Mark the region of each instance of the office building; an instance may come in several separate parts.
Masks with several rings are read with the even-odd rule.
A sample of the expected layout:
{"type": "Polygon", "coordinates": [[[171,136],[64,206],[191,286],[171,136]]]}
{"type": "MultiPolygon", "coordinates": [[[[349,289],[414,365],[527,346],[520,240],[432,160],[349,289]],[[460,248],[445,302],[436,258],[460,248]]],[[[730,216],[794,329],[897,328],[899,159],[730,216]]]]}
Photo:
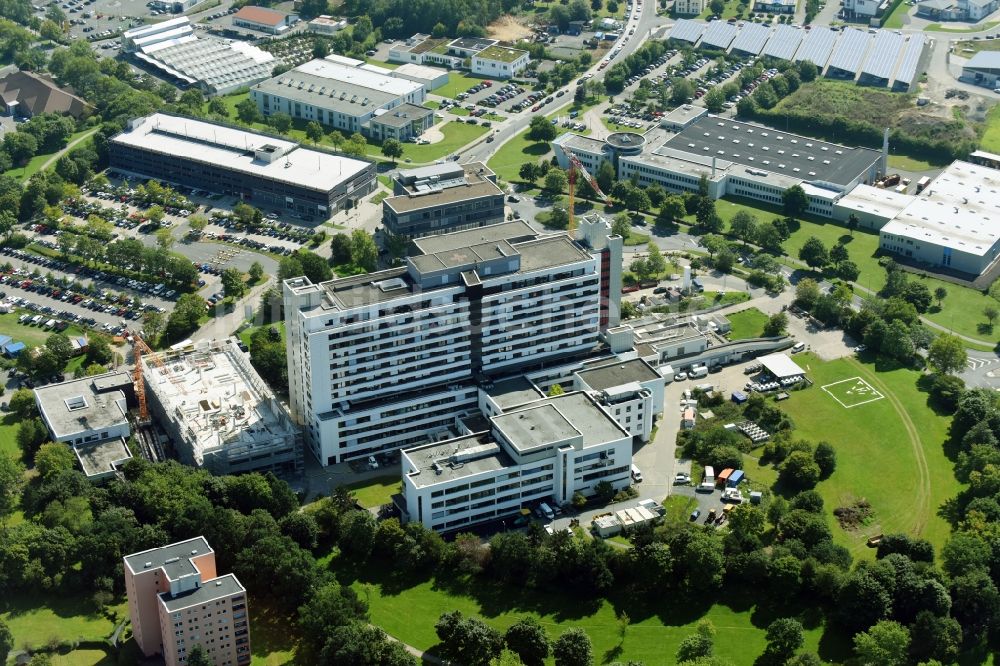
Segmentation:
{"type": "Polygon", "coordinates": [[[486,48],[472,55],[471,70],[473,74],[500,79],[507,79],[518,75],[526,68],[530,61],[529,53],[523,50],[495,45],[486,48]]]}
{"type": "Polygon", "coordinates": [[[796,5],[796,0],[755,0],[754,5],[754,11],[776,14],[789,13],[794,13],[796,5]]]}
{"type": "Polygon", "coordinates": [[[298,16],[284,12],[264,7],[245,5],[232,16],[233,25],[239,27],[273,35],[279,35],[288,31],[298,20],[298,16]]]}
{"type": "Polygon", "coordinates": [[[389,70],[347,58],[333,57],[325,59],[315,59],[254,86],[249,93],[265,117],[281,112],[305,121],[316,121],[324,125],[348,133],[358,132],[378,139],[391,137],[403,140],[417,136],[433,124],[433,111],[421,106],[427,96],[423,84],[389,75],[389,70]],[[395,127],[394,133],[386,135],[385,127],[395,127]]]}
{"type": "Polygon", "coordinates": [[[1000,230],[995,222],[1000,218],[1000,169],[956,160],[915,196],[860,186],[838,202],[836,217],[846,220],[852,213],[861,220],[860,225],[879,230],[881,250],[894,254],[899,260],[921,267],[973,278],[982,274],[995,262],[1000,251],[1000,230]]]}
{"type": "Polygon", "coordinates": [[[794,185],[801,186],[809,199],[808,213],[831,218],[834,202],[857,184],[872,182],[885,171],[886,148],[881,152],[869,149],[847,147],[772,129],[765,126],[723,118],[708,114],[691,119],[675,134],[651,141],[638,133],[616,132],[601,140],[570,133],[563,134],[552,143],[560,166],[569,167],[568,153],[573,153],[591,173],[595,173],[601,162],[608,161],[614,166],[620,180],[637,180],[640,186],[658,184],[669,192],[697,191],[702,176],[706,179],[710,197],[718,198],[728,194],[781,205],[783,192],[794,185]]]}
{"type": "Polygon", "coordinates": [[[997,0],[924,0],[917,4],[917,16],[931,20],[976,22],[985,18],[996,10],[1000,4],[997,0]]]}
{"type": "Polygon", "coordinates": [[[117,170],[180,185],[236,196],[255,206],[276,209],[325,220],[339,210],[352,207],[375,189],[375,164],[314,148],[304,148],[291,141],[226,125],[164,113],[155,114],[132,121],[127,129],[110,140],[110,166],[117,170]]]}
{"type": "Polygon", "coordinates": [[[984,50],[976,53],[962,66],[962,73],[961,80],[977,85],[993,89],[1000,87],[1000,52],[984,50]]]}
{"type": "MultiPolygon", "coordinates": [[[[389,50],[389,61],[422,65],[433,65],[453,69],[468,68],[465,61],[498,44],[498,40],[474,37],[466,37],[451,40],[447,39],[433,38],[428,35],[418,33],[405,40],[394,43],[389,50]]],[[[500,59],[504,61],[508,56],[500,54],[500,59]]]]}
{"type": "Polygon", "coordinates": [[[223,95],[252,85],[269,77],[276,63],[273,55],[247,42],[209,37],[199,37],[187,17],[178,17],[158,23],[139,27],[124,32],[121,39],[123,51],[157,71],[158,75],[167,77],[183,85],[196,86],[208,95],[223,95]]]}
{"type": "Polygon", "coordinates": [[[311,32],[324,35],[333,35],[345,28],[348,24],[346,19],[337,19],[328,15],[321,15],[308,22],[307,28],[311,32]]]}
{"type": "Polygon", "coordinates": [[[123,558],[126,591],[133,635],[142,653],[147,657],[161,655],[166,666],[179,666],[185,664],[191,649],[199,644],[213,666],[243,666],[250,663],[251,658],[246,591],[234,574],[217,575],[215,554],[204,537],[199,537],[128,555],[123,558]]]}
{"type": "Polygon", "coordinates": [[[675,15],[699,15],[704,11],[705,1],[703,0],[675,0],[673,10],[675,15]]]}
{"type": "Polygon", "coordinates": [[[472,525],[518,515],[523,507],[543,503],[558,506],[568,504],[576,492],[591,496],[599,483],[606,482],[617,490],[629,486],[632,455],[632,437],[586,392],[575,392],[556,397],[547,398],[489,417],[485,430],[442,441],[404,449],[401,455],[405,520],[416,521],[431,529],[448,533],[472,525]]]}
{"type": "Polygon", "coordinates": [[[51,441],[65,444],[72,449],[83,472],[90,480],[101,480],[113,476],[120,466],[132,457],[126,444],[131,432],[127,415],[133,392],[132,380],[125,372],[111,372],[102,375],[80,378],[36,388],[34,392],[39,414],[48,431],[51,441]]]}
{"type": "Polygon", "coordinates": [[[869,19],[875,17],[881,16],[891,3],[891,0],[844,0],[844,12],[848,17],[856,19],[869,19]]]}
{"type": "Polygon", "coordinates": [[[446,233],[501,223],[504,219],[504,195],[496,184],[496,175],[482,163],[459,164],[450,160],[439,165],[399,171],[393,182],[393,196],[383,199],[383,224],[389,232],[410,238],[446,233]]]}
{"type": "Polygon", "coordinates": [[[622,238],[611,236],[608,222],[590,224],[575,243],[567,234],[537,235],[527,223],[517,221],[416,239],[403,267],[315,284],[304,278],[288,279],[283,284],[291,409],[294,419],[303,426],[307,443],[323,466],[423,442],[448,433],[460,416],[477,410],[478,384],[489,377],[516,373],[532,366],[589,353],[598,345],[601,327],[618,321],[621,291],[609,286],[620,278],[622,238]]]}
{"type": "Polygon", "coordinates": [[[69,116],[78,120],[92,113],[93,107],[81,98],[73,94],[70,89],[61,87],[53,81],[40,75],[24,71],[10,72],[0,80],[0,101],[3,107],[3,112],[13,117],[27,119],[42,113],[55,113],[69,116]]]}
{"type": "Polygon", "coordinates": [[[300,432],[280,403],[250,363],[249,358],[231,339],[221,342],[201,342],[190,347],[142,356],[143,374],[149,408],[159,426],[166,430],[183,463],[208,469],[217,474],[230,474],[255,471],[291,474],[301,472],[303,465],[302,442],[300,432]]]}

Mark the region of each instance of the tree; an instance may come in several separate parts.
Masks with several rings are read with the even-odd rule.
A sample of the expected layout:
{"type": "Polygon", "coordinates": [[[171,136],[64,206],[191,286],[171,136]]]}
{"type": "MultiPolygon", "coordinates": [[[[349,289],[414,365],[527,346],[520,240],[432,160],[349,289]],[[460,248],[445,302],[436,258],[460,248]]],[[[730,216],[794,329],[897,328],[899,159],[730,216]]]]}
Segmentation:
{"type": "Polygon", "coordinates": [[[213,666],[214,662],[213,659],[206,654],[201,644],[195,644],[188,652],[186,662],[187,666],[213,666]]]}
{"type": "Polygon", "coordinates": [[[394,167],[396,164],[396,160],[403,156],[403,145],[396,139],[390,138],[384,140],[381,149],[381,154],[392,159],[394,167]]]}
{"type": "Polygon", "coordinates": [[[782,663],[791,657],[804,644],[803,627],[798,620],[791,618],[779,618],[769,625],[766,633],[767,645],[765,654],[778,660],[778,663],[782,663]]]}
{"type": "Polygon", "coordinates": [[[595,175],[595,179],[603,192],[609,192],[613,186],[616,176],[613,165],[608,160],[602,160],[599,165],[595,175]]]}
{"type": "Polygon", "coordinates": [[[620,213],[614,217],[612,224],[612,234],[620,236],[627,239],[631,234],[632,223],[627,213],[620,213]]]}
{"type": "Polygon", "coordinates": [[[248,269],[248,273],[251,283],[257,284],[264,276],[264,271],[263,267],[259,261],[254,261],[248,269]]]}
{"type": "Polygon", "coordinates": [[[0,663],[6,663],[6,660],[10,652],[14,646],[14,638],[12,633],[7,624],[0,618],[0,663]]]}
{"type": "Polygon", "coordinates": [[[725,0],[710,0],[709,7],[713,14],[720,16],[722,15],[725,9],[725,0]]]}
{"type": "Polygon", "coordinates": [[[685,637],[680,643],[675,657],[678,663],[693,662],[709,658],[713,655],[715,630],[711,622],[707,620],[703,620],[698,623],[695,633],[685,637]]]}
{"type": "Polygon", "coordinates": [[[845,260],[837,263],[834,270],[837,277],[843,280],[850,282],[855,282],[860,274],[860,269],[855,262],[849,260],[845,260]]]}
{"type": "Polygon", "coordinates": [[[763,333],[765,337],[776,337],[784,335],[787,331],[788,319],[787,315],[783,312],[779,312],[770,316],[765,324],[763,333]]]}
{"type": "Polygon", "coordinates": [[[914,662],[926,663],[930,660],[936,660],[941,663],[947,664],[956,663],[960,652],[963,634],[961,626],[953,617],[939,617],[930,611],[924,610],[919,612],[910,628],[910,656],[914,662]]]}
{"type": "Polygon", "coordinates": [[[540,177],[540,170],[537,164],[529,161],[522,164],[519,169],[519,176],[522,181],[532,184],[540,177]]]}
{"type": "Polygon", "coordinates": [[[287,134],[291,129],[293,124],[293,120],[290,115],[282,112],[273,114],[269,117],[268,122],[276,131],[282,134],[287,134]]]}
{"type": "Polygon", "coordinates": [[[678,220],[683,219],[686,214],[684,202],[682,197],[675,195],[666,195],[660,207],[658,215],[656,220],[657,224],[664,223],[671,224],[678,220]]]}
{"type": "Polygon", "coordinates": [[[189,229],[196,235],[200,236],[208,224],[208,220],[204,215],[198,214],[193,214],[188,219],[189,229]]]}
{"type": "Polygon", "coordinates": [[[149,342],[154,343],[158,339],[164,328],[165,322],[164,314],[156,310],[146,310],[142,316],[142,329],[143,335],[149,342]]]}
{"type": "Polygon", "coordinates": [[[21,421],[18,426],[18,430],[16,436],[17,443],[23,454],[26,459],[32,459],[39,446],[48,439],[48,432],[44,424],[40,418],[35,417],[27,420],[21,421]]]}
{"type": "Polygon", "coordinates": [[[164,228],[156,231],[155,236],[157,245],[161,248],[166,250],[170,248],[175,241],[170,229],[164,228]]]}
{"type": "Polygon", "coordinates": [[[377,268],[378,256],[378,249],[371,235],[367,232],[361,229],[357,229],[352,231],[350,239],[351,241],[351,257],[354,264],[358,267],[368,272],[373,271],[377,268]]]}
{"type": "Polygon", "coordinates": [[[647,244],[647,250],[646,265],[650,275],[657,277],[663,274],[667,269],[667,263],[657,245],[652,241],[647,244]]]}
{"type": "Polygon", "coordinates": [[[508,647],[516,653],[525,666],[540,666],[550,654],[550,642],[545,630],[534,617],[524,617],[509,627],[505,635],[505,641],[508,647]]]}
{"type": "Polygon", "coordinates": [[[935,288],[933,295],[938,304],[939,310],[943,301],[948,295],[948,291],[943,287],[939,286],[940,287],[935,288]]]}
{"type": "Polygon", "coordinates": [[[822,441],[817,444],[816,450],[814,451],[813,458],[820,470],[821,478],[826,479],[835,471],[836,465],[836,452],[833,446],[826,441],[822,441]]]}
{"type": "Polygon", "coordinates": [[[182,295],[177,301],[167,321],[164,332],[169,341],[173,342],[182,340],[198,328],[200,319],[205,315],[207,309],[204,299],[196,294],[189,293],[182,295]]]}
{"type": "MultiPolygon", "coordinates": [[[[11,456],[0,453],[0,523],[5,523],[5,518],[13,511],[19,500],[24,481],[24,466],[11,456]]],[[[2,629],[0,629],[0,656],[3,655],[3,640],[2,629]]],[[[21,423],[31,423],[31,421],[21,423]]]]}
{"type": "Polygon", "coordinates": [[[927,356],[928,364],[938,373],[943,375],[956,373],[964,369],[967,365],[968,357],[963,343],[957,336],[950,334],[941,334],[930,345],[927,356]]]}
{"type": "Polygon", "coordinates": [[[905,362],[909,361],[915,355],[915,350],[908,326],[902,320],[894,320],[889,325],[883,338],[880,350],[884,355],[905,362]]]}
{"type": "Polygon", "coordinates": [[[246,284],[244,281],[243,273],[237,268],[226,268],[221,275],[221,281],[224,291],[225,297],[237,299],[243,296],[246,291],[246,284]]]}
{"type": "Polygon", "coordinates": [[[302,273],[312,282],[317,284],[331,279],[333,274],[328,262],[323,258],[312,252],[301,248],[294,256],[299,263],[302,273]]]}
{"type": "Polygon", "coordinates": [[[983,310],[983,315],[987,318],[990,328],[992,328],[995,320],[1000,315],[1000,311],[996,307],[991,305],[987,305],[983,310]]]}
{"type": "Polygon", "coordinates": [[[751,214],[745,211],[739,211],[732,219],[730,223],[730,232],[746,245],[757,240],[758,224],[756,218],[751,214]]]}
{"type": "Polygon", "coordinates": [[[846,246],[841,243],[837,243],[830,249],[829,258],[832,263],[838,263],[849,259],[849,254],[846,246]]]}
{"type": "Polygon", "coordinates": [[[47,480],[65,471],[73,469],[75,464],[75,456],[67,444],[50,442],[42,445],[35,454],[34,463],[36,469],[43,480],[47,480]]]}
{"type": "Polygon", "coordinates": [[[895,621],[879,621],[867,631],[855,635],[854,640],[855,651],[861,662],[867,666],[905,666],[908,662],[908,654],[910,643],[910,635],[906,628],[895,621]]]}
{"type": "Polygon", "coordinates": [[[556,666],[592,666],[593,662],[592,646],[590,638],[582,628],[571,628],[562,634],[553,644],[552,649],[556,666]]]}
{"type": "Polygon", "coordinates": [[[806,212],[809,204],[809,200],[803,188],[799,185],[794,185],[786,189],[782,194],[783,209],[785,215],[792,218],[797,218],[806,212]]]}
{"type": "Polygon", "coordinates": [[[554,383],[549,389],[547,393],[547,397],[554,397],[559,396],[564,394],[565,392],[561,385],[558,383],[554,383]]]}
{"type": "Polygon", "coordinates": [[[568,184],[568,178],[566,172],[561,169],[555,168],[549,170],[544,179],[544,188],[551,193],[560,193],[564,191],[568,184]]]}
{"type": "Polygon", "coordinates": [[[712,88],[703,98],[705,105],[709,112],[714,113],[719,113],[723,109],[726,99],[721,87],[717,86],[712,88]]]}
{"type": "Polygon", "coordinates": [[[681,77],[676,77],[672,79],[671,96],[670,101],[676,105],[686,103],[688,99],[692,98],[694,94],[694,86],[687,78],[681,77]]]}
{"type": "Polygon", "coordinates": [[[799,258],[812,268],[821,268],[830,262],[828,252],[821,240],[813,236],[806,241],[798,253],[799,258]]]}
{"type": "Polygon", "coordinates": [[[821,470],[809,452],[803,451],[794,451],[782,463],[779,474],[779,480],[790,487],[802,490],[814,487],[820,478],[821,470]]]}
{"type": "Polygon", "coordinates": [[[451,660],[471,666],[488,666],[491,660],[499,656],[503,647],[503,638],[498,631],[487,625],[481,619],[470,617],[463,617],[460,611],[452,611],[441,615],[435,627],[442,644],[442,649],[451,660]]]}
{"type": "Polygon", "coordinates": [[[557,128],[543,115],[536,115],[531,120],[527,136],[529,140],[539,142],[549,142],[555,139],[557,135],[557,128]]]}
{"type": "Polygon", "coordinates": [[[17,389],[11,396],[8,403],[8,408],[16,416],[18,421],[22,421],[34,417],[38,415],[37,404],[33,390],[27,389],[17,389]]]}

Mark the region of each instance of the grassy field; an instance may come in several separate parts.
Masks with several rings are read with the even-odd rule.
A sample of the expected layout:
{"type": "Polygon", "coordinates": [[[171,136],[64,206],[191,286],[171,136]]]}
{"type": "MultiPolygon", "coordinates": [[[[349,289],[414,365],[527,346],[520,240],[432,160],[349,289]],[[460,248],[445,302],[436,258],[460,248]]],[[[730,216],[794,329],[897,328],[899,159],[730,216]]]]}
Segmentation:
{"type": "Polygon", "coordinates": [[[998,25],[1000,25],[1000,21],[993,21],[982,24],[978,24],[972,27],[966,28],[954,26],[953,24],[941,23],[932,23],[925,27],[924,31],[938,32],[959,34],[964,33],[974,33],[989,30],[998,25]]]}
{"type": "Polygon", "coordinates": [[[902,369],[883,369],[852,359],[823,362],[808,353],[795,357],[815,384],[809,389],[792,393],[781,408],[794,420],[796,435],[813,442],[827,440],[837,449],[837,469],[829,479],[820,483],[818,489],[824,498],[831,525],[836,525],[831,510],[862,498],[870,501],[875,513],[873,523],[851,533],[834,526],[835,540],[849,548],[855,557],[872,557],[874,552],[865,546],[865,538],[876,533],[903,532],[924,537],[939,549],[947,539],[950,531],[949,525],[938,513],[939,508],[961,489],[943,450],[949,419],[936,414],[927,404],[927,395],[916,388],[919,372],[902,369]],[[905,484],[887,483],[887,476],[908,480],[905,484]]]}
{"type": "Polygon", "coordinates": [[[837,639],[820,641],[824,629],[810,611],[779,609],[754,604],[756,600],[732,596],[724,603],[694,607],[663,598],[650,606],[633,598],[605,601],[583,602],[568,594],[562,595],[490,584],[482,579],[471,581],[459,577],[414,583],[391,580],[383,572],[365,571],[365,577],[353,582],[360,595],[369,602],[372,621],[400,640],[425,650],[438,644],[433,625],[442,612],[456,610],[482,617],[491,626],[504,630],[522,616],[536,617],[553,639],[571,627],[583,628],[592,639],[596,663],[634,660],[652,664],[671,663],[681,640],[692,633],[697,620],[708,619],[716,626],[715,655],[740,666],[750,666],[765,648],[765,626],[777,617],[802,613],[807,630],[805,634],[805,650],[820,651],[828,658],[841,659],[843,655],[837,639]],[[619,635],[618,610],[628,611],[631,621],[623,640],[619,635]]]}
{"type": "Polygon", "coordinates": [[[261,326],[251,327],[248,328],[239,333],[239,337],[245,344],[249,345],[252,335],[261,328],[273,326],[279,330],[284,340],[285,334],[285,326],[284,322],[277,322],[261,326]]]}
{"type": "MultiPolygon", "coordinates": [[[[101,614],[93,612],[88,599],[69,595],[51,595],[40,591],[31,595],[15,594],[6,594],[0,602],[0,618],[6,622],[13,633],[15,646],[20,648],[26,644],[38,646],[46,643],[54,637],[60,640],[102,640],[112,633],[114,626],[113,622],[101,614]]],[[[122,603],[112,609],[120,615],[127,613],[126,605],[122,603]]]]}
{"type": "Polygon", "coordinates": [[[975,53],[982,51],[996,51],[1000,50],[1000,42],[997,40],[985,40],[979,39],[977,40],[966,40],[957,42],[954,46],[953,51],[956,55],[963,57],[970,57],[975,53]]]}
{"type": "Polygon", "coordinates": [[[899,155],[890,155],[888,159],[888,169],[898,169],[906,171],[915,172],[929,171],[943,168],[948,163],[940,163],[936,164],[920,159],[899,155]]]}
{"type": "Polygon", "coordinates": [[[905,25],[904,20],[909,11],[912,7],[904,2],[900,2],[899,4],[884,21],[882,27],[886,29],[900,29],[905,25]]]}
{"type": "Polygon", "coordinates": [[[21,455],[21,451],[16,442],[16,435],[19,423],[15,414],[5,414],[0,421],[0,455],[9,455],[19,459],[21,455]]]}
{"type": "Polygon", "coordinates": [[[732,324],[732,329],[729,335],[729,339],[734,341],[739,340],[762,337],[765,326],[768,320],[768,315],[756,308],[752,307],[726,316],[732,324]]]}
{"type": "Polygon", "coordinates": [[[408,158],[415,163],[425,163],[446,157],[468,143],[487,133],[489,129],[478,124],[472,125],[459,122],[449,122],[440,129],[444,135],[444,139],[437,143],[426,145],[403,143],[403,160],[408,158]]]}
{"type": "Polygon", "coordinates": [[[778,111],[803,112],[818,116],[832,116],[865,118],[878,127],[894,127],[900,112],[911,107],[913,103],[910,97],[874,88],[857,86],[850,83],[819,79],[801,87],[794,93],[785,98],[774,108],[778,111]]]}
{"type": "MultiPolygon", "coordinates": [[[[47,153],[34,156],[25,166],[11,169],[4,174],[25,181],[40,170],[42,166],[54,153],[47,153]]],[[[89,128],[82,131],[74,133],[69,137],[68,144],[79,138],[96,132],[96,128],[89,128]]]]}
{"type": "Polygon", "coordinates": [[[499,178],[508,182],[513,182],[519,179],[518,172],[522,164],[529,161],[536,162],[551,151],[548,142],[534,142],[527,138],[527,129],[504,144],[486,164],[497,174],[499,178]]]}
{"type": "Polygon", "coordinates": [[[991,152],[1000,153],[1000,105],[995,105],[990,111],[986,119],[985,126],[985,130],[980,141],[980,148],[991,152]]]}
{"type": "Polygon", "coordinates": [[[269,609],[259,603],[250,608],[252,666],[282,666],[293,663],[293,656],[295,644],[292,632],[288,631],[288,619],[274,615],[269,609]]]}
{"type": "Polygon", "coordinates": [[[359,503],[366,508],[375,508],[391,502],[391,495],[401,491],[401,482],[398,475],[387,475],[352,484],[346,486],[353,494],[359,503]]]}

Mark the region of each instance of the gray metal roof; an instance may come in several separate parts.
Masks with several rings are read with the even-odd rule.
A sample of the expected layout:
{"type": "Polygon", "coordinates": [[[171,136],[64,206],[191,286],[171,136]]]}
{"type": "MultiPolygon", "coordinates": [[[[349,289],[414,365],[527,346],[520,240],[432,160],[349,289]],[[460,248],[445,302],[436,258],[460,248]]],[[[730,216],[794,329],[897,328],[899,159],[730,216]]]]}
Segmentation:
{"type": "Polygon", "coordinates": [[[245,589],[233,574],[227,574],[217,578],[206,581],[200,586],[190,591],[171,596],[169,592],[160,593],[160,597],[167,611],[171,612],[232,596],[239,593],[245,593],[245,589]]]}
{"type": "Polygon", "coordinates": [[[708,24],[701,43],[702,46],[713,46],[724,50],[728,48],[735,38],[738,32],[736,26],[727,22],[721,21],[715,21],[708,24]]]}
{"type": "Polygon", "coordinates": [[[872,42],[872,35],[865,31],[849,28],[843,32],[832,53],[829,60],[829,67],[857,75],[872,42]]]}
{"type": "Polygon", "coordinates": [[[980,51],[969,60],[964,67],[968,68],[988,70],[996,70],[1000,69],[1000,52],[996,51],[980,51]]]}
{"type": "Polygon", "coordinates": [[[907,84],[908,85],[912,84],[916,76],[918,65],[927,41],[924,35],[919,33],[910,35],[905,45],[902,57],[895,74],[895,81],[907,84]]]}
{"type": "Polygon", "coordinates": [[[861,73],[878,79],[890,80],[895,69],[906,40],[902,35],[886,30],[879,30],[874,37],[872,48],[861,69],[861,73]]]}
{"type": "Polygon", "coordinates": [[[771,34],[771,29],[761,24],[750,22],[746,22],[740,28],[737,35],[732,44],[732,50],[746,53],[754,55],[759,55],[771,34]]]}
{"type": "Polygon", "coordinates": [[[838,35],[837,31],[815,28],[805,36],[794,58],[796,62],[807,60],[813,62],[820,70],[824,69],[829,59],[838,35]]]}
{"type": "Polygon", "coordinates": [[[679,19],[669,33],[666,39],[674,39],[689,42],[693,44],[701,37],[706,28],[706,24],[697,21],[686,19],[679,19]]]}
{"type": "Polygon", "coordinates": [[[784,24],[779,24],[772,34],[763,49],[761,54],[784,60],[791,60],[799,46],[804,36],[805,31],[799,28],[784,24]]]}

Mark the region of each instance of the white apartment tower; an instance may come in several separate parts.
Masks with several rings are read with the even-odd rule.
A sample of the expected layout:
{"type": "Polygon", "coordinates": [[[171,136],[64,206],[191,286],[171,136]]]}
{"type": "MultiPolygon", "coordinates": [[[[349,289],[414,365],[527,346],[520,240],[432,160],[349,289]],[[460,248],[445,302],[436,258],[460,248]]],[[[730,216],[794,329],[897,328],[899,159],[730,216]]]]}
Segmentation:
{"type": "Polygon", "coordinates": [[[564,234],[538,236],[525,222],[512,222],[416,240],[403,267],[315,284],[304,278],[287,279],[283,285],[287,339],[290,404],[293,418],[303,426],[307,443],[323,466],[454,435],[456,420],[478,409],[478,384],[496,374],[512,374],[545,362],[587,353],[597,345],[602,322],[617,318],[619,299],[606,297],[608,279],[601,269],[621,264],[619,244],[617,264],[606,259],[608,243],[594,250],[564,234]]]}

